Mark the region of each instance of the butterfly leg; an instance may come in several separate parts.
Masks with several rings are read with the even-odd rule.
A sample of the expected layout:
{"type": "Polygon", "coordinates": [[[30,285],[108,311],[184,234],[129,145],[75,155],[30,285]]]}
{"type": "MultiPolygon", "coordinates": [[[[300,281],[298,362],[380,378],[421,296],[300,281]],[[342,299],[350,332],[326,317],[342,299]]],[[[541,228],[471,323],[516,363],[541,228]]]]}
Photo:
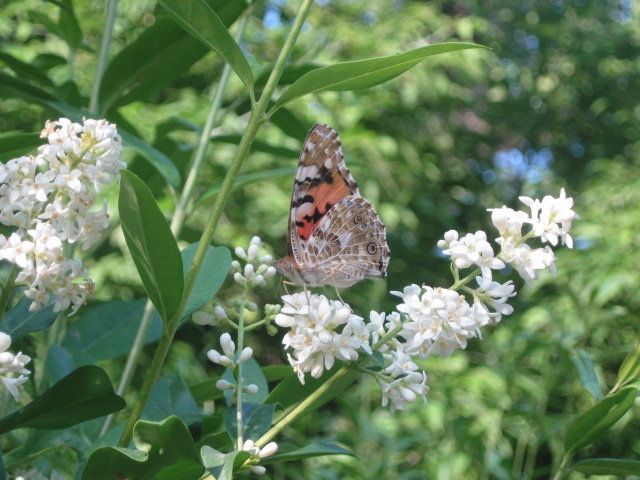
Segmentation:
{"type": "Polygon", "coordinates": [[[348,305],[342,298],[337,287],[334,287],[335,289],[336,294],[338,298],[343,304],[348,305]]]}

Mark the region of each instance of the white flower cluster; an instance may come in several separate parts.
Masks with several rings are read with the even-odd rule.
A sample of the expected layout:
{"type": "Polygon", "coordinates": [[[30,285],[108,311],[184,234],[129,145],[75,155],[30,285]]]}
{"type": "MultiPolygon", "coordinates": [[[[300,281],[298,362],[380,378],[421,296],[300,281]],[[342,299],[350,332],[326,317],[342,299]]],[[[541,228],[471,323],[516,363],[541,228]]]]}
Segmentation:
{"type": "MultiPolygon", "coordinates": [[[[223,333],[220,337],[220,343],[223,353],[221,353],[214,349],[210,349],[207,353],[209,360],[232,370],[237,365],[250,359],[253,355],[253,349],[245,346],[239,354],[236,354],[236,347],[229,333],[223,333]]],[[[223,379],[216,381],[216,387],[220,390],[229,390],[236,389],[237,385],[223,379]]],[[[258,386],[251,384],[242,389],[250,394],[255,394],[258,390],[258,386]]]]}
{"type": "Polygon", "coordinates": [[[72,306],[72,314],[82,305],[93,287],[80,259],[64,257],[64,245],[83,241],[83,249],[87,249],[99,242],[108,226],[107,206],[104,202],[100,208],[93,208],[101,184],[111,184],[117,177],[117,172],[126,165],[119,160],[123,144],[114,125],[102,120],[85,119],[82,125],[63,118],[54,122],[47,121],[41,136],[49,141],[39,148],[37,156],[24,156],[0,165],[0,223],[16,230],[7,237],[0,235],[0,258],[13,263],[21,269],[15,281],[26,285],[25,295],[32,300],[31,311],[35,310],[48,303],[50,294],[55,298],[54,311],[60,311],[72,306]]]}
{"type": "Polygon", "coordinates": [[[369,340],[371,331],[362,318],[354,314],[349,306],[339,301],[329,299],[322,295],[301,292],[290,295],[283,295],[283,309],[274,317],[277,325],[291,329],[284,337],[282,341],[286,348],[293,350],[292,354],[287,354],[290,363],[302,383],[304,383],[304,374],[309,371],[312,377],[319,378],[325,370],[331,369],[336,358],[342,361],[356,361],[359,357],[358,350],[362,349],[371,354],[369,340]]]}
{"type": "Polygon", "coordinates": [[[259,256],[260,247],[263,245],[260,237],[255,236],[251,240],[248,248],[246,251],[241,247],[236,247],[235,252],[237,256],[245,262],[244,268],[237,259],[232,262],[232,269],[235,271],[234,276],[234,281],[240,285],[250,288],[254,286],[264,286],[267,280],[273,277],[277,270],[270,264],[274,261],[270,255],[259,256]]]}
{"type": "Polygon", "coordinates": [[[572,209],[573,205],[573,199],[567,196],[562,188],[559,197],[545,196],[542,200],[520,197],[521,201],[530,208],[531,214],[521,211],[517,211],[504,206],[498,209],[489,209],[492,213],[492,222],[501,235],[496,241],[501,247],[500,257],[517,271],[524,280],[530,281],[538,278],[539,271],[544,270],[555,272],[555,256],[549,244],[542,248],[532,248],[526,242],[529,238],[538,237],[542,242],[557,246],[559,241],[571,249],[574,244],[569,233],[574,219],[579,217],[572,209]],[[523,236],[522,229],[524,224],[531,224],[531,230],[523,236]]]}
{"type": "MultiPolygon", "coordinates": [[[[276,453],[278,449],[278,445],[274,442],[270,442],[260,449],[255,444],[253,440],[247,439],[243,445],[242,450],[251,454],[252,458],[248,460],[248,464],[259,462],[260,460],[276,453]]],[[[251,465],[250,468],[251,472],[258,475],[262,475],[266,472],[266,468],[264,466],[256,465],[251,465]]]]}
{"type": "Polygon", "coordinates": [[[426,373],[419,368],[416,359],[425,359],[434,354],[450,356],[455,349],[465,349],[469,338],[481,337],[481,328],[499,322],[503,315],[511,314],[514,308],[506,302],[516,294],[513,282],[499,283],[493,279],[493,270],[501,270],[509,263],[526,280],[536,279],[540,270],[553,268],[555,257],[550,247],[532,248],[524,242],[535,237],[554,246],[560,242],[571,247],[570,227],[577,214],[572,210],[573,202],[562,189],[559,198],[547,196],[541,201],[524,197],[520,198],[531,210],[531,215],[504,207],[492,210],[492,219],[501,236],[496,241],[502,248],[497,256],[483,231],[461,237],[455,230],[448,231],[438,245],[451,259],[456,283],[450,288],[434,288],[427,286],[409,285],[401,292],[390,292],[403,300],[391,314],[370,312],[370,322],[366,324],[343,303],[305,292],[282,296],[283,308],[274,320],[279,326],[292,329],[284,337],[283,344],[294,351],[287,358],[303,384],[306,371],[316,378],[333,366],[334,360],[356,361],[361,349],[375,358],[381,354],[375,368],[370,372],[376,379],[382,391],[382,406],[390,405],[392,411],[405,409],[419,397],[425,398],[428,389],[426,373]],[[476,271],[461,279],[458,270],[476,266],[476,271]],[[522,226],[531,224],[531,230],[523,235],[522,226]],[[473,279],[478,283],[475,289],[468,285],[473,279]]]}
{"type": "Polygon", "coordinates": [[[4,332],[0,332],[0,381],[17,402],[20,397],[20,393],[23,388],[23,384],[28,380],[27,375],[31,374],[29,370],[24,366],[31,361],[30,357],[19,352],[15,355],[8,351],[12,340],[10,336],[4,332]]]}

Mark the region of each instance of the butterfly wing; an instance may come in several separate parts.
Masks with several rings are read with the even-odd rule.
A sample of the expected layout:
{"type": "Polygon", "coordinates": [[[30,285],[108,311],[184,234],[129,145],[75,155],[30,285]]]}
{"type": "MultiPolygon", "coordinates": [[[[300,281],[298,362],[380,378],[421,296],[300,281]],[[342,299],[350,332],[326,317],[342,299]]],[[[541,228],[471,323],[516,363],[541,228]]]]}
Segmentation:
{"type": "Polygon", "coordinates": [[[311,130],[304,142],[296,173],[293,188],[289,221],[289,232],[288,253],[300,265],[306,244],[315,228],[326,214],[339,202],[347,196],[358,194],[358,186],[345,164],[344,158],[338,133],[332,128],[324,124],[316,124],[311,130]]]}
{"type": "Polygon", "coordinates": [[[386,240],[386,229],[372,205],[357,193],[344,198],[329,210],[313,231],[304,251],[304,261],[315,264],[316,275],[313,281],[319,285],[325,284],[340,287],[350,286],[365,278],[385,278],[390,255],[386,240]]]}

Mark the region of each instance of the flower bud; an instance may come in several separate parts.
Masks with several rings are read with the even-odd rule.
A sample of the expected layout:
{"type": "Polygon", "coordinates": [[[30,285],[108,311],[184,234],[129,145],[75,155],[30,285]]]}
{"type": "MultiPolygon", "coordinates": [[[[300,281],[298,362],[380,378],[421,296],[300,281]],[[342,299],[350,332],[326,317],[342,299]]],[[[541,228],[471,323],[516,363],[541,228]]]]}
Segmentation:
{"type": "Polygon", "coordinates": [[[244,270],[244,277],[249,278],[253,277],[255,274],[255,272],[253,264],[249,264],[246,264],[244,270]]]}
{"type": "Polygon", "coordinates": [[[278,445],[274,442],[270,442],[267,444],[260,450],[259,455],[260,458],[264,458],[272,455],[276,453],[278,449],[278,445]]]}
{"type": "Polygon", "coordinates": [[[247,451],[250,452],[254,449],[255,445],[255,443],[253,440],[249,439],[247,439],[244,443],[242,449],[243,451],[247,451]]]}
{"type": "Polygon", "coordinates": [[[214,311],[213,313],[216,319],[219,320],[224,320],[228,318],[226,313],[223,307],[219,305],[218,305],[214,307],[214,311]]]}
{"type": "Polygon", "coordinates": [[[12,339],[11,339],[10,335],[7,334],[3,332],[0,332],[0,351],[4,351],[6,350],[10,347],[12,339]]]}
{"type": "Polygon", "coordinates": [[[240,272],[236,272],[233,277],[235,282],[240,285],[244,285],[246,281],[244,277],[240,272]]]}
{"type": "Polygon", "coordinates": [[[222,379],[221,379],[216,382],[216,388],[222,391],[230,389],[234,389],[237,387],[226,380],[222,379]]]}
{"type": "Polygon", "coordinates": [[[254,302],[248,302],[245,304],[245,308],[251,312],[256,312],[258,308],[257,304],[254,302]]]}
{"type": "Polygon", "coordinates": [[[253,466],[250,468],[251,472],[257,475],[263,475],[266,473],[266,469],[264,466],[258,465],[257,466],[253,466]]]}
{"type": "Polygon", "coordinates": [[[257,258],[258,253],[259,249],[258,245],[252,243],[249,247],[247,252],[248,260],[251,261],[257,258]]]}
{"type": "Polygon", "coordinates": [[[455,230],[448,230],[444,235],[444,239],[447,243],[451,243],[453,241],[458,240],[458,232],[455,230]]]}
{"type": "Polygon", "coordinates": [[[251,395],[255,395],[258,391],[258,386],[254,384],[251,384],[244,388],[244,390],[245,392],[251,395]]]}
{"type": "Polygon", "coordinates": [[[236,256],[240,258],[245,259],[247,258],[247,255],[244,249],[243,248],[238,246],[238,247],[235,248],[235,252],[236,256]]]}
{"type": "Polygon", "coordinates": [[[250,347],[245,347],[242,351],[240,355],[239,360],[240,362],[244,362],[251,358],[253,355],[253,349],[250,347]]]}
{"type": "Polygon", "coordinates": [[[250,245],[255,245],[259,247],[260,246],[262,242],[260,237],[258,236],[253,236],[251,240],[250,241],[250,245]]]}
{"type": "Polygon", "coordinates": [[[261,257],[260,256],[259,262],[262,263],[267,264],[273,262],[273,258],[272,256],[267,254],[261,257]]]}
{"type": "Polygon", "coordinates": [[[195,323],[199,325],[210,325],[212,324],[214,320],[214,316],[204,311],[197,311],[193,313],[192,317],[192,321],[195,323]]]}
{"type": "Polygon", "coordinates": [[[231,266],[233,270],[237,272],[241,271],[241,265],[239,261],[235,260],[234,260],[231,262],[231,266]]]}
{"type": "Polygon", "coordinates": [[[231,338],[230,333],[223,333],[220,337],[220,344],[226,356],[232,358],[235,352],[235,345],[231,338]]]}

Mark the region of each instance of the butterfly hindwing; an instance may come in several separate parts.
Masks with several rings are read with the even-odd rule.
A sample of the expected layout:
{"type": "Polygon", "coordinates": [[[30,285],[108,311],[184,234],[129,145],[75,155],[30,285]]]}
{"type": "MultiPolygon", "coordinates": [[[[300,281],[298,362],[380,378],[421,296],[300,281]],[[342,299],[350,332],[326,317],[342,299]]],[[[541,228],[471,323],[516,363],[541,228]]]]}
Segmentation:
{"type": "Polygon", "coordinates": [[[372,205],[361,196],[357,194],[346,197],[329,210],[316,227],[306,245],[303,261],[309,263],[315,263],[317,269],[321,274],[317,282],[340,286],[349,286],[365,278],[385,278],[389,257],[389,251],[386,241],[385,228],[372,205]]]}
{"type": "Polygon", "coordinates": [[[299,261],[305,244],[310,237],[314,229],[328,211],[345,197],[358,193],[358,188],[356,183],[345,164],[339,136],[334,129],[324,124],[316,124],[309,133],[303,145],[294,182],[292,195],[289,225],[289,254],[299,261]]]}

